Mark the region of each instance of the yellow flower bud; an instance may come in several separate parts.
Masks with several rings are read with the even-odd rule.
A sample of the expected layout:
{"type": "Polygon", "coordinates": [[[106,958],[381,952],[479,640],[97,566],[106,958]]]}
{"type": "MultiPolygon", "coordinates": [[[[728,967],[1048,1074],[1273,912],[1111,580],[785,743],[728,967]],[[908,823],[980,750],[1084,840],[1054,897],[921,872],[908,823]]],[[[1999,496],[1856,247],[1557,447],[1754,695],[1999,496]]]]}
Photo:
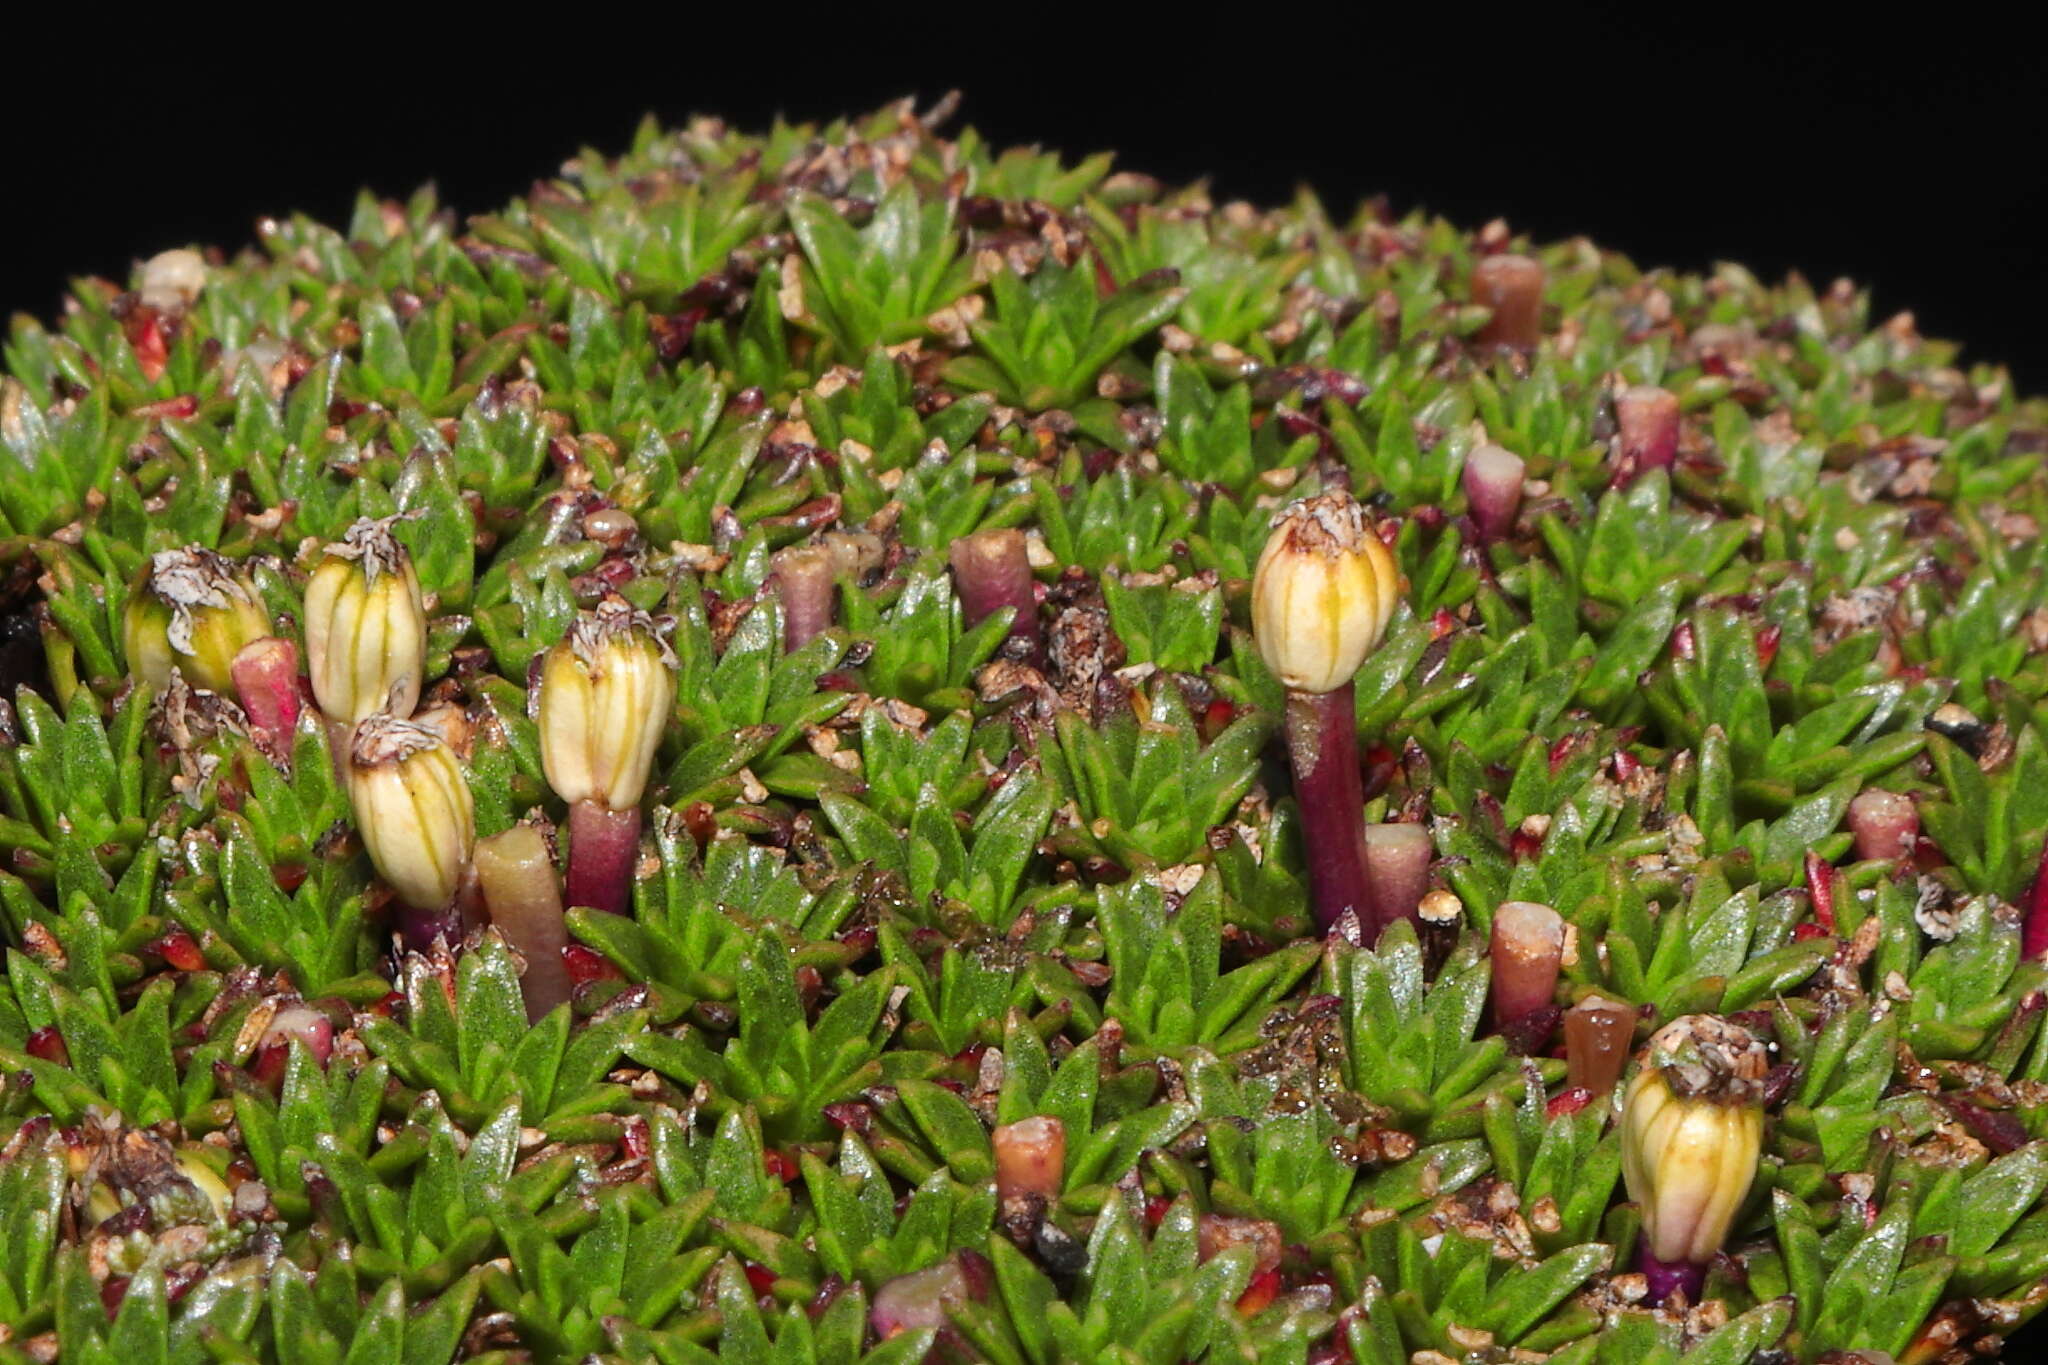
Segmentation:
{"type": "Polygon", "coordinates": [[[550,785],[567,803],[595,800],[614,810],[637,808],[674,699],[674,660],[654,619],[615,594],[608,594],[594,611],[583,614],[543,659],[537,706],[542,763],[550,785]]]}
{"type": "Polygon", "coordinates": [[[253,584],[238,571],[234,562],[197,545],[154,554],[144,575],[129,594],[123,617],[124,646],[131,674],[158,691],[167,686],[174,667],[180,671],[191,685],[225,695],[234,695],[231,665],[236,655],[248,644],[271,633],[270,616],[253,584]]]}
{"type": "Polygon", "coordinates": [[[409,717],[417,703],[423,682],[427,627],[422,592],[408,551],[390,534],[391,519],[359,519],[341,540],[328,546],[306,589],[304,622],[311,684],[319,706],[330,718],[352,724],[380,710],[409,717]]]}
{"type": "Polygon", "coordinates": [[[1398,604],[1403,584],[1394,561],[1374,530],[1365,509],[1341,489],[1292,504],[1275,518],[1274,529],[1258,561],[1252,588],[1252,615],[1257,646],[1269,669],[1292,691],[1315,694],[1327,693],[1347,684],[1382,638],[1398,604]]]}
{"type": "Polygon", "coordinates": [[[1704,1264],[1723,1246],[1733,1219],[1753,1181],[1761,1149],[1763,1084],[1769,1067],[1765,1046],[1744,1028],[1714,1016],[1696,1015],[1676,1019],[1651,1036],[1625,1094],[1621,1119],[1624,1178],[1630,1196],[1641,1209],[1645,1250],[1656,1262],[1704,1264]]]}
{"type": "Polygon", "coordinates": [[[453,899],[472,856],[475,838],[473,798],[456,755],[432,729],[381,713],[365,718],[354,730],[346,781],[356,822],[376,870],[406,904],[422,910],[438,909],[453,899]]]}

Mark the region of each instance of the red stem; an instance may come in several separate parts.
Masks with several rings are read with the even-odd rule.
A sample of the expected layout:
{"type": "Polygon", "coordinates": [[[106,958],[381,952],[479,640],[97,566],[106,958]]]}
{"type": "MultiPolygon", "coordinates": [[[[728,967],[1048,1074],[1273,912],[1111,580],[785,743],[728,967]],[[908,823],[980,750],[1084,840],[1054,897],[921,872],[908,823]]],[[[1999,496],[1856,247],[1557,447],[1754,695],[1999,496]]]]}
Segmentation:
{"type": "Polygon", "coordinates": [[[1486,444],[1473,449],[1468,455],[1460,478],[1474,526],[1484,541],[1498,539],[1511,530],[1521,503],[1526,465],[1520,457],[1498,445],[1486,444]]]}
{"type": "Polygon", "coordinates": [[[1378,928],[1371,875],[1366,858],[1363,785],[1359,766],[1353,684],[1347,683],[1331,692],[1319,694],[1289,692],[1286,707],[1287,740],[1306,847],[1312,906],[1320,929],[1329,932],[1349,912],[1368,939],[1376,942],[1378,928]]]}
{"type": "Polygon", "coordinates": [[[949,558],[968,627],[1007,606],[1016,608],[1009,630],[1010,640],[1022,642],[1025,661],[1035,664],[1042,658],[1035,586],[1024,535],[1011,527],[983,531],[955,540],[950,547],[949,558]]]}
{"type": "Polygon", "coordinates": [[[641,817],[638,807],[616,812],[598,800],[586,799],[570,806],[567,828],[570,843],[565,887],[567,904],[623,914],[628,909],[639,848],[641,817]]]}
{"type": "Polygon", "coordinates": [[[1582,1088],[1595,1097],[1606,1094],[1618,1083],[1631,1051],[1637,1011],[1631,1005],[1591,995],[1564,1012],[1563,1019],[1569,1086],[1582,1088]]]}
{"type": "Polygon", "coordinates": [[[2048,842],[2044,842],[2044,846],[2033,881],[2026,895],[2023,935],[2023,953],[2030,959],[2038,959],[2048,952],[2048,842]]]}

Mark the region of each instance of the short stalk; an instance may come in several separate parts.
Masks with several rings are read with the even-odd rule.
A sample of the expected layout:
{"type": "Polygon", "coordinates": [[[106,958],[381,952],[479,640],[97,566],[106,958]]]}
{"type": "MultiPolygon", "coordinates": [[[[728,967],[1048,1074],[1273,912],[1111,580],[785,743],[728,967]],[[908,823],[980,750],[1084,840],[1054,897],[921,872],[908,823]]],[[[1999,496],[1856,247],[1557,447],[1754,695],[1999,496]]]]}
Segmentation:
{"type": "Polygon", "coordinates": [[[1429,889],[1429,873],[1434,851],[1428,828],[1421,823],[1368,824],[1365,829],[1365,857],[1372,898],[1375,933],[1385,930],[1399,920],[1418,920],[1421,900],[1429,889]]]}
{"type": "Polygon", "coordinates": [[[629,906],[635,867],[638,858],[641,815],[638,807],[615,811],[599,800],[587,799],[571,804],[567,824],[569,840],[566,880],[566,903],[614,913],[625,913],[629,906]]]}
{"type": "Polygon", "coordinates": [[[791,652],[801,648],[817,635],[831,627],[834,602],[834,561],[831,552],[821,547],[805,545],[786,549],[775,556],[773,576],[782,611],[785,650],[791,652]]]}
{"type": "Polygon", "coordinates": [[[1504,1026],[1552,1003],[1559,974],[1564,938],[1564,921],[1552,907],[1531,902],[1511,901],[1500,904],[1493,919],[1491,939],[1493,1013],[1496,1027],[1504,1026]]]}
{"type": "Polygon", "coordinates": [[[1483,540],[1497,540],[1511,531],[1521,504],[1526,466],[1522,458],[1498,445],[1486,444],[1473,449],[1468,455],[1461,475],[1461,482],[1474,526],[1483,540]]]}
{"type": "Polygon", "coordinates": [[[568,945],[563,905],[546,840],[532,825],[518,825],[478,842],[474,863],[491,921],[526,961],[521,987],[529,1019],[535,1022],[570,997],[572,986],[561,951],[568,945]]]}
{"type": "Polygon", "coordinates": [[[1637,1012],[1631,1005],[1592,994],[1563,1013],[1568,1086],[1585,1089],[1596,1097],[1607,1094],[1619,1081],[1631,1053],[1637,1012]]]}
{"type": "Polygon", "coordinates": [[[1675,463],[1680,429],[1680,410],[1677,395],[1656,386],[1636,385],[1625,390],[1613,400],[1616,425],[1614,483],[1625,486],[1650,468],[1669,468],[1675,463]]]}
{"type": "Polygon", "coordinates": [[[1688,1305],[1698,1305],[1704,1285],[1706,1266],[1688,1261],[1663,1261],[1653,1256],[1645,1245],[1638,1258],[1638,1268],[1648,1283],[1647,1303],[1662,1306],[1675,1293],[1682,1293],[1688,1305]]]}
{"type": "Polygon", "coordinates": [[[1008,634],[1027,662],[1038,662],[1042,654],[1034,580],[1024,534],[1010,527],[977,532],[952,542],[949,558],[967,625],[971,626],[1006,607],[1015,608],[1008,634]]]}
{"type": "Polygon", "coordinates": [[[437,940],[451,948],[461,942],[463,936],[460,912],[451,904],[425,911],[403,903],[398,907],[397,926],[404,947],[415,952],[425,953],[432,949],[437,940]]]}
{"type": "Polygon", "coordinates": [[[1859,793],[1851,802],[1848,811],[1848,824],[1853,836],[1858,860],[1886,860],[1912,857],[1920,826],[1917,808],[1909,796],[1874,788],[1859,793]]]}
{"type": "Polygon", "coordinates": [[[1542,265],[1528,256],[1510,254],[1485,257],[1475,265],[1471,279],[1471,301],[1489,307],[1492,315],[1476,337],[1482,346],[1506,345],[1520,351],[1532,351],[1541,339],[1541,314],[1545,275],[1542,265]]]}
{"type": "Polygon", "coordinates": [[[1312,905],[1320,928],[1327,933],[1349,913],[1369,938],[1376,938],[1378,926],[1363,818],[1363,785],[1359,769],[1353,685],[1348,682],[1326,693],[1288,692],[1286,708],[1287,741],[1306,846],[1312,905]]]}

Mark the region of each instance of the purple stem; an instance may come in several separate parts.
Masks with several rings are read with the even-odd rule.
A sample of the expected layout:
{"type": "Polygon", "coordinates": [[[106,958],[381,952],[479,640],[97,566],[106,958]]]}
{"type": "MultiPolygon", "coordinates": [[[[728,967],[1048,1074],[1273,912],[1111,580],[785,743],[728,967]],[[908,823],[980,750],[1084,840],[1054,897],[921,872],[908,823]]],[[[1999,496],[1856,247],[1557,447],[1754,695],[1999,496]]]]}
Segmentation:
{"type": "Polygon", "coordinates": [[[567,904],[624,914],[629,906],[635,866],[638,858],[641,815],[638,807],[618,812],[596,800],[588,799],[571,804],[567,824],[569,848],[565,887],[567,904]]]}
{"type": "Polygon", "coordinates": [[[1349,911],[1370,941],[1376,941],[1378,928],[1371,875],[1367,865],[1363,786],[1359,767],[1353,684],[1320,694],[1288,692],[1286,708],[1287,741],[1306,846],[1312,905],[1319,927],[1327,933],[1349,911]]]}
{"type": "Polygon", "coordinates": [[[461,912],[452,903],[430,910],[422,910],[399,903],[398,908],[398,929],[405,947],[416,952],[428,952],[438,937],[452,948],[463,939],[461,912]]]}
{"type": "Polygon", "coordinates": [[[1660,1306],[1674,1293],[1683,1293],[1688,1304],[1697,1304],[1700,1300],[1706,1273],[1706,1266],[1686,1261],[1667,1262],[1657,1259],[1645,1247],[1638,1255],[1638,1268],[1648,1282],[1647,1303],[1660,1306]]]}
{"type": "Polygon", "coordinates": [[[1383,930],[1400,919],[1417,920],[1420,901],[1429,888],[1429,872],[1434,852],[1429,830],[1420,823],[1369,824],[1365,830],[1365,856],[1372,892],[1375,932],[1383,930]]]}
{"type": "Polygon", "coordinates": [[[1614,483],[1625,485],[1650,468],[1669,468],[1675,463],[1680,427],[1679,401],[1675,395],[1659,387],[1638,384],[1623,391],[1614,401],[1617,459],[1614,483]]]}
{"type": "Polygon", "coordinates": [[[782,551],[774,559],[774,578],[782,609],[786,651],[795,651],[832,625],[834,584],[833,561],[830,552],[820,547],[801,546],[782,551]]]}
{"type": "Polygon", "coordinates": [[[1012,527],[977,532],[952,542],[949,555],[966,622],[970,627],[1005,607],[1016,608],[1009,630],[1010,638],[1025,644],[1025,661],[1037,664],[1042,658],[1035,586],[1024,534],[1012,527]]]}
{"type": "Polygon", "coordinates": [[[2048,842],[2044,842],[2042,853],[2031,885],[2026,895],[2023,925],[2023,954],[2030,960],[2038,960],[2048,953],[2048,842]]]}

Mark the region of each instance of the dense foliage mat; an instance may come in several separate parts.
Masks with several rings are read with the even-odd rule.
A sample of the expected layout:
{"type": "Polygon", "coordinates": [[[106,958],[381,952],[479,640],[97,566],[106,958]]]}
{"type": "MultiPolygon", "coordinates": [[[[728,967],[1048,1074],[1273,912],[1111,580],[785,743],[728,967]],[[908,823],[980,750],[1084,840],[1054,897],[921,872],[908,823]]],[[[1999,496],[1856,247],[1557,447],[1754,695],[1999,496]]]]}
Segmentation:
{"type": "Polygon", "coordinates": [[[348,228],[265,220],[258,249],[80,282],[55,326],[15,319],[0,382],[0,519],[10,696],[0,707],[0,1359],[69,1361],[860,1360],[1671,1363],[1966,1358],[2048,1303],[2048,978],[2022,933],[2048,812],[2047,410],[1898,317],[1874,326],[1856,289],[1644,270],[1581,239],[1541,247],[1371,205],[1342,220],[1309,195],[1271,211],[937,129],[906,106],[826,127],[644,129],[621,159],[585,154],[521,202],[463,222],[433,199],[361,200],[348,228]],[[303,648],[306,583],[357,519],[395,516],[427,613],[423,708],[462,763],[479,836],[562,822],[529,699],[547,649],[608,591],[663,621],[676,684],[645,795],[628,913],[568,911],[568,1000],[528,1019],[520,955],[491,927],[415,952],[352,819],[345,728],[184,676],[147,687],[128,606],[154,556],[196,545],[225,557],[277,637],[303,648]],[[1428,829],[1430,914],[1368,942],[1316,934],[1274,680],[1250,644],[1249,580],[1276,509],[1340,485],[1376,510],[1407,592],[1355,686],[1367,818],[1428,829]],[[1758,1173],[1696,1303],[1649,1301],[1612,1096],[1569,1086],[1557,1010],[1593,993],[1634,1008],[1634,1041],[1681,1014],[1723,1014],[1771,1045],[1758,1173]],[[1553,905],[1570,926],[1551,1015],[1502,1031],[1487,1015],[1493,914],[1511,899],[1553,905]],[[1025,532],[1035,600],[972,620],[948,553],[994,527],[1025,532]],[[1046,1116],[1064,1141],[1043,1189],[999,1188],[997,1129],[1046,1116]],[[1516,252],[1544,269],[1535,337],[1516,337],[1474,266],[1516,252]],[[777,555],[805,544],[829,549],[828,619],[792,630],[777,555]],[[1524,461],[1519,504],[1481,530],[1463,476],[1485,443],[1524,461]],[[1676,397],[1676,448],[1638,462],[1616,399],[1649,386],[1676,397]],[[1874,849],[1848,817],[1867,788],[1908,798],[1914,826],[1874,849]]]}

